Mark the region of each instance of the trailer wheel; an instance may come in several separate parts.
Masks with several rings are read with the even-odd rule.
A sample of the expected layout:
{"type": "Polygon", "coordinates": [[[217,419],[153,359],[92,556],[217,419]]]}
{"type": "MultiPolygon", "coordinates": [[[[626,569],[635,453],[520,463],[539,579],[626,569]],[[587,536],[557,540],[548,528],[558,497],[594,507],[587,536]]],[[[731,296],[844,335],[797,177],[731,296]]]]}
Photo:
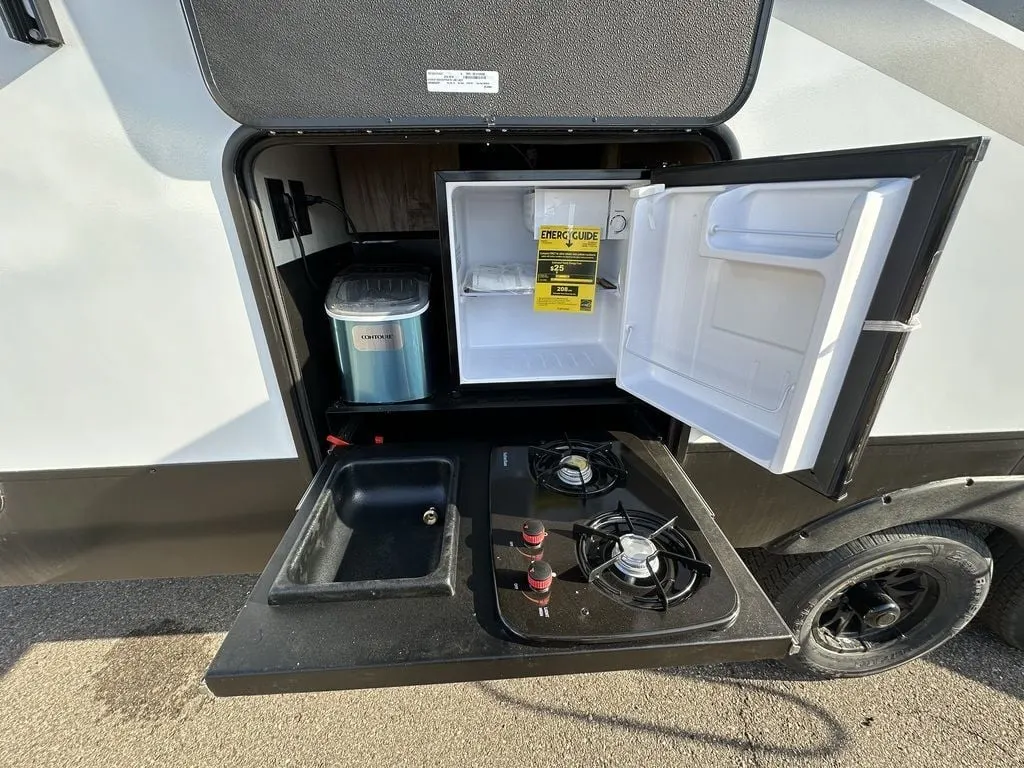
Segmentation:
{"type": "Polygon", "coordinates": [[[983,540],[959,524],[943,521],[928,521],[897,527],[857,539],[833,551],[815,556],[764,557],[756,570],[781,614],[795,632],[800,649],[786,661],[801,671],[823,677],[859,677],[886,671],[930,652],[957,634],[983,606],[992,577],[992,556],[983,540]]]}
{"type": "Polygon", "coordinates": [[[1024,550],[1013,536],[1004,531],[998,531],[989,538],[988,543],[992,553],[994,564],[994,578],[989,598],[981,615],[986,625],[1011,646],[1024,650],[1024,550]]]}

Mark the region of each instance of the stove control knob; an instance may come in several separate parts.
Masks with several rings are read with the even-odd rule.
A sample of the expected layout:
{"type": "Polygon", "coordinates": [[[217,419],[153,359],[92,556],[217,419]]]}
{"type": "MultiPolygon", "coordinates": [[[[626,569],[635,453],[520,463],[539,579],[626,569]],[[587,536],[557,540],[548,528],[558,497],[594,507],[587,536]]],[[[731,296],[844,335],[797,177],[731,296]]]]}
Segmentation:
{"type": "Polygon", "coordinates": [[[544,593],[549,590],[553,580],[553,573],[550,565],[544,561],[539,560],[532,563],[527,570],[527,580],[530,587],[533,591],[544,593]]]}
{"type": "Polygon", "coordinates": [[[523,524],[521,530],[523,541],[527,547],[534,548],[539,548],[547,534],[544,524],[540,521],[535,519],[528,519],[523,524]]]}

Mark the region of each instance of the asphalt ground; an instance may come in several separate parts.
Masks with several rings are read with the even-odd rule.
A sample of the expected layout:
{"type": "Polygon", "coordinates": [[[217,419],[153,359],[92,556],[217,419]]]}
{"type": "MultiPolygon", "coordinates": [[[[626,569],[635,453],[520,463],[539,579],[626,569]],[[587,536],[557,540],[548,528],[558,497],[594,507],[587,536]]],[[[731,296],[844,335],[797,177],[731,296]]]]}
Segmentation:
{"type": "Polygon", "coordinates": [[[888,674],[860,680],[823,682],[798,679],[776,663],[741,664],[303,695],[215,700],[201,684],[202,673],[256,577],[235,576],[136,582],[110,582],[0,589],[0,766],[365,766],[717,766],[1024,766],[1024,653],[1011,649],[983,630],[972,627],[930,657],[888,674]]]}

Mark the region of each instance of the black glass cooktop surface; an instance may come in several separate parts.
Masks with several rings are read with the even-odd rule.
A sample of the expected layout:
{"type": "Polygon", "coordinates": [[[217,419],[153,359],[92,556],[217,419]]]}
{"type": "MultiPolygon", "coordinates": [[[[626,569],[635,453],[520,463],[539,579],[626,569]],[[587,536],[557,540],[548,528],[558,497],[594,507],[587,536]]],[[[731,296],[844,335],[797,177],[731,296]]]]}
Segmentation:
{"type": "Polygon", "coordinates": [[[568,436],[544,444],[497,447],[492,451],[489,482],[492,558],[499,615],[503,625],[519,639],[540,643],[609,643],[725,628],[735,619],[739,609],[737,593],[710,543],[705,539],[690,512],[653,465],[617,439],[579,441],[568,436]]]}

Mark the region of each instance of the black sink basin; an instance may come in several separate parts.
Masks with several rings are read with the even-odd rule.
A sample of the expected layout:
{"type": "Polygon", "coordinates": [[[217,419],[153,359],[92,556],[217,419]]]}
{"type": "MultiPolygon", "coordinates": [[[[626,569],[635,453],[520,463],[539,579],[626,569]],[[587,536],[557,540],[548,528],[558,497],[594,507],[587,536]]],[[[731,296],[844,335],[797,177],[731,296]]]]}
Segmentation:
{"type": "Polygon", "coordinates": [[[454,460],[446,457],[359,459],[339,463],[334,469],[298,539],[269,591],[268,600],[272,604],[454,594],[455,569],[454,549],[459,515],[454,504],[458,469],[454,460]]]}

